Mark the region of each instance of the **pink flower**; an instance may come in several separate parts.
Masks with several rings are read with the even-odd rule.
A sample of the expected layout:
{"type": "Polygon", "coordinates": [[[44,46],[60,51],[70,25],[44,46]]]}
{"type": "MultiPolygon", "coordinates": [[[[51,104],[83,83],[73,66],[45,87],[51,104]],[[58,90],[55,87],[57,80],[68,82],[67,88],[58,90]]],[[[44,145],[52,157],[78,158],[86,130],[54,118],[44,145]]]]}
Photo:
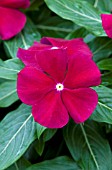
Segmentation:
{"type": "Polygon", "coordinates": [[[101,14],[102,24],[103,28],[108,36],[108,37],[112,38],[112,14],[101,14]]]}
{"type": "Polygon", "coordinates": [[[24,14],[17,9],[22,8],[27,8],[30,4],[29,0],[0,0],[0,37],[2,40],[6,40],[13,37],[14,36],[20,32],[24,26],[26,22],[26,18],[24,14]]]}
{"type": "Polygon", "coordinates": [[[60,128],[67,124],[70,116],[76,123],[80,123],[85,121],[91,115],[95,108],[98,102],[98,97],[96,92],[89,87],[99,85],[101,81],[101,77],[100,72],[98,68],[92,59],[92,54],[88,46],[84,43],[82,39],[65,40],[61,39],[49,38],[42,38],[40,43],[35,42],[34,45],[27,50],[19,49],[18,52],[18,57],[25,63],[25,68],[19,72],[18,76],[17,85],[17,92],[19,97],[24,103],[32,106],[32,113],[35,120],[38,123],[49,128],[60,128]]]}

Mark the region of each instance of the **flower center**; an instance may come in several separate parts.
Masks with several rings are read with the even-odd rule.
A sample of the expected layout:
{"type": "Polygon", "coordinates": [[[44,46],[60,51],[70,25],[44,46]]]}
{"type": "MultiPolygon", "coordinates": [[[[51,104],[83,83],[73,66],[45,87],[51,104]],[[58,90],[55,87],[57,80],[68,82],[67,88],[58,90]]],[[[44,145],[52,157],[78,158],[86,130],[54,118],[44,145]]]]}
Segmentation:
{"type": "Polygon", "coordinates": [[[55,46],[50,49],[59,49],[59,48],[55,46]]]}
{"type": "Polygon", "coordinates": [[[56,85],[57,92],[58,91],[62,91],[64,88],[63,84],[59,83],[56,85]]]}

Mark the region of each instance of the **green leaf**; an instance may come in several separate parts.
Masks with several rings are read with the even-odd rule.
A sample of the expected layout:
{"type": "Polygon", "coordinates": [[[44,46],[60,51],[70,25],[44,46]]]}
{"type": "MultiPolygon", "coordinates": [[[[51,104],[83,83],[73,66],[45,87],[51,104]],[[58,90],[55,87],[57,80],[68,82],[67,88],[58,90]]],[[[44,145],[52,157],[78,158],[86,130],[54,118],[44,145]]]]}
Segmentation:
{"type": "Polygon", "coordinates": [[[94,112],[91,117],[91,119],[92,119],[99,122],[104,122],[112,124],[112,89],[108,88],[104,86],[99,86],[94,88],[97,93],[98,93],[99,101],[97,106],[94,112]]]}
{"type": "Polygon", "coordinates": [[[41,170],[58,170],[56,169],[65,170],[80,170],[76,164],[73,160],[66,156],[61,156],[63,157],[58,157],[52,160],[48,160],[37,164],[33,165],[26,169],[29,170],[38,170],[36,169],[41,170]]]}
{"type": "Polygon", "coordinates": [[[77,29],[78,26],[77,26],[73,23],[70,21],[65,20],[57,16],[47,16],[49,17],[45,20],[46,11],[45,10],[45,14],[42,19],[44,19],[36,26],[40,32],[42,36],[56,37],[58,38],[60,37],[65,38],[66,34],[67,34],[77,29]],[[43,21],[44,20],[46,21],[43,21]]]}
{"type": "MultiPolygon", "coordinates": [[[[86,0],[87,2],[91,3],[94,7],[100,9],[100,12],[101,10],[104,14],[106,10],[106,12],[111,12],[112,2],[112,0],[105,0],[107,1],[103,0],[86,0]]],[[[85,1],[85,0],[82,0],[84,1],[85,1]]]]}
{"type": "Polygon", "coordinates": [[[105,59],[98,62],[97,64],[101,71],[102,70],[112,70],[112,58],[107,58],[109,59],[105,59]]]}
{"type": "Polygon", "coordinates": [[[112,168],[112,163],[111,165],[112,160],[112,156],[110,148],[108,142],[100,135],[101,133],[99,130],[99,125],[98,125],[92,121],[89,122],[84,124],[84,127],[82,124],[78,125],[77,123],[77,126],[74,122],[70,122],[64,129],[64,135],[65,141],[70,152],[74,160],[78,162],[80,166],[83,170],[111,170],[112,168]]]}
{"type": "Polygon", "coordinates": [[[105,0],[107,1],[103,0],[101,1],[99,0],[97,6],[101,11],[102,9],[103,14],[105,12],[103,11],[110,12],[111,12],[112,8],[111,9],[112,5],[112,0],[105,0]]]}
{"type": "Polygon", "coordinates": [[[4,41],[5,49],[8,54],[8,56],[13,57],[11,58],[16,58],[17,56],[17,52],[18,48],[26,48],[26,49],[30,47],[33,43],[35,41],[39,41],[40,37],[40,35],[36,29],[34,25],[31,21],[31,20],[28,19],[28,20],[25,27],[24,27],[23,31],[16,36],[10,40],[6,41],[4,41]]]}
{"type": "Polygon", "coordinates": [[[111,51],[112,45],[112,39],[106,38],[107,37],[103,37],[101,38],[96,38],[88,44],[93,53],[93,58],[95,62],[97,62],[108,57],[112,54],[112,49],[111,51]]]}
{"type": "Polygon", "coordinates": [[[39,1],[41,0],[32,0],[30,3],[30,7],[25,10],[27,11],[31,11],[38,10],[38,8],[45,2],[43,0],[39,1]]]}
{"type": "Polygon", "coordinates": [[[112,85],[112,71],[110,71],[110,72],[102,74],[102,85],[107,86],[112,85]]]}
{"type": "Polygon", "coordinates": [[[45,142],[49,140],[54,136],[57,131],[57,129],[46,129],[44,133],[43,134],[43,139],[45,142]]]}
{"type": "Polygon", "coordinates": [[[25,159],[31,161],[29,162],[34,162],[38,160],[39,156],[36,151],[35,146],[38,139],[36,140],[33,142],[32,142],[30,146],[26,151],[24,155],[24,157],[25,159]]]}
{"type": "Polygon", "coordinates": [[[6,60],[6,61],[1,63],[0,66],[0,78],[3,78],[9,80],[16,80],[17,78],[17,73],[22,69],[24,65],[22,63],[19,59],[8,59],[10,60],[6,60]]]}
{"type": "Polygon", "coordinates": [[[42,139],[44,138],[40,138],[39,141],[38,139],[35,145],[36,152],[40,155],[38,156],[41,156],[44,150],[45,144],[44,140],[42,139]]]}
{"type": "Polygon", "coordinates": [[[35,140],[36,137],[35,132],[36,132],[35,123],[31,114],[31,108],[25,105],[21,105],[18,109],[14,111],[9,113],[0,124],[0,170],[2,170],[6,168],[20,158],[27,149],[31,143],[35,140]]]}
{"type": "Polygon", "coordinates": [[[38,140],[42,134],[46,129],[47,128],[37,123],[36,124],[37,134],[38,140]]]}
{"type": "Polygon", "coordinates": [[[24,170],[30,166],[32,165],[28,162],[28,161],[23,158],[20,159],[12,165],[5,170],[24,170]]]}
{"type": "Polygon", "coordinates": [[[64,1],[66,0],[45,0],[46,3],[49,8],[58,15],[65,19],[71,20],[72,21],[76,23],[76,24],[86,28],[88,30],[94,34],[98,36],[106,36],[106,35],[102,27],[101,19],[100,16],[100,12],[90,4],[88,2],[80,0],[71,0],[73,1],[68,0],[64,1]]]}
{"type": "Polygon", "coordinates": [[[7,107],[11,105],[13,103],[18,100],[18,97],[16,91],[16,81],[5,81],[7,82],[2,82],[0,85],[0,107],[7,107]]]}
{"type": "Polygon", "coordinates": [[[88,30],[87,32],[84,28],[80,28],[78,29],[74,31],[73,31],[66,36],[66,40],[67,39],[79,38],[82,37],[82,38],[86,37],[87,33],[88,35],[88,30]]]}

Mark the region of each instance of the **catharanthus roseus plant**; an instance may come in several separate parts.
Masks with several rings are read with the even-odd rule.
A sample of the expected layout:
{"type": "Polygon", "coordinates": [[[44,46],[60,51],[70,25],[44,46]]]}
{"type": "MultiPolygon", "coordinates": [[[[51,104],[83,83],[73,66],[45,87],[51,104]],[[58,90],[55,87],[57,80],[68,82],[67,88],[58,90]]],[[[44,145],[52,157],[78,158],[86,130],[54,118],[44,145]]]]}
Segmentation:
{"type": "Polygon", "coordinates": [[[0,0],[0,170],[65,170],[112,170],[112,80],[112,0],[0,0]]]}
{"type": "Polygon", "coordinates": [[[28,0],[0,0],[0,37],[2,40],[6,40],[13,37],[14,36],[20,32],[23,28],[26,22],[26,17],[22,12],[21,13],[19,9],[23,8],[24,9],[28,7],[29,7],[30,3],[30,1],[28,0]]]}
{"type": "Polygon", "coordinates": [[[93,86],[98,86],[101,82],[101,75],[99,70],[97,66],[92,59],[92,54],[88,46],[84,43],[82,39],[65,40],[61,39],[49,38],[42,38],[40,42],[41,43],[35,42],[34,45],[27,50],[21,49],[18,50],[18,56],[23,62],[25,64],[25,68],[18,73],[17,88],[18,96],[24,103],[32,106],[32,113],[35,120],[38,123],[49,128],[59,128],[65,126],[68,122],[70,117],[77,123],[81,123],[88,119],[95,109],[98,102],[98,95],[93,89],[89,88],[93,86]]]}

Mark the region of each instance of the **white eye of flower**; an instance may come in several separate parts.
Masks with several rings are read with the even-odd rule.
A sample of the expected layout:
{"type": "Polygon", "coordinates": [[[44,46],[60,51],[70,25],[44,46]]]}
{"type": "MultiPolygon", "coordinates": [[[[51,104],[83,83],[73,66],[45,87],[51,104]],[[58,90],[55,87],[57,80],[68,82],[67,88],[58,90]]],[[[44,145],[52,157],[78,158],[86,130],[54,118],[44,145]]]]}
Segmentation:
{"type": "Polygon", "coordinates": [[[57,92],[58,91],[62,91],[64,88],[63,84],[59,83],[56,85],[57,92]]]}
{"type": "Polygon", "coordinates": [[[50,49],[60,49],[57,47],[53,47],[50,49]]]}

